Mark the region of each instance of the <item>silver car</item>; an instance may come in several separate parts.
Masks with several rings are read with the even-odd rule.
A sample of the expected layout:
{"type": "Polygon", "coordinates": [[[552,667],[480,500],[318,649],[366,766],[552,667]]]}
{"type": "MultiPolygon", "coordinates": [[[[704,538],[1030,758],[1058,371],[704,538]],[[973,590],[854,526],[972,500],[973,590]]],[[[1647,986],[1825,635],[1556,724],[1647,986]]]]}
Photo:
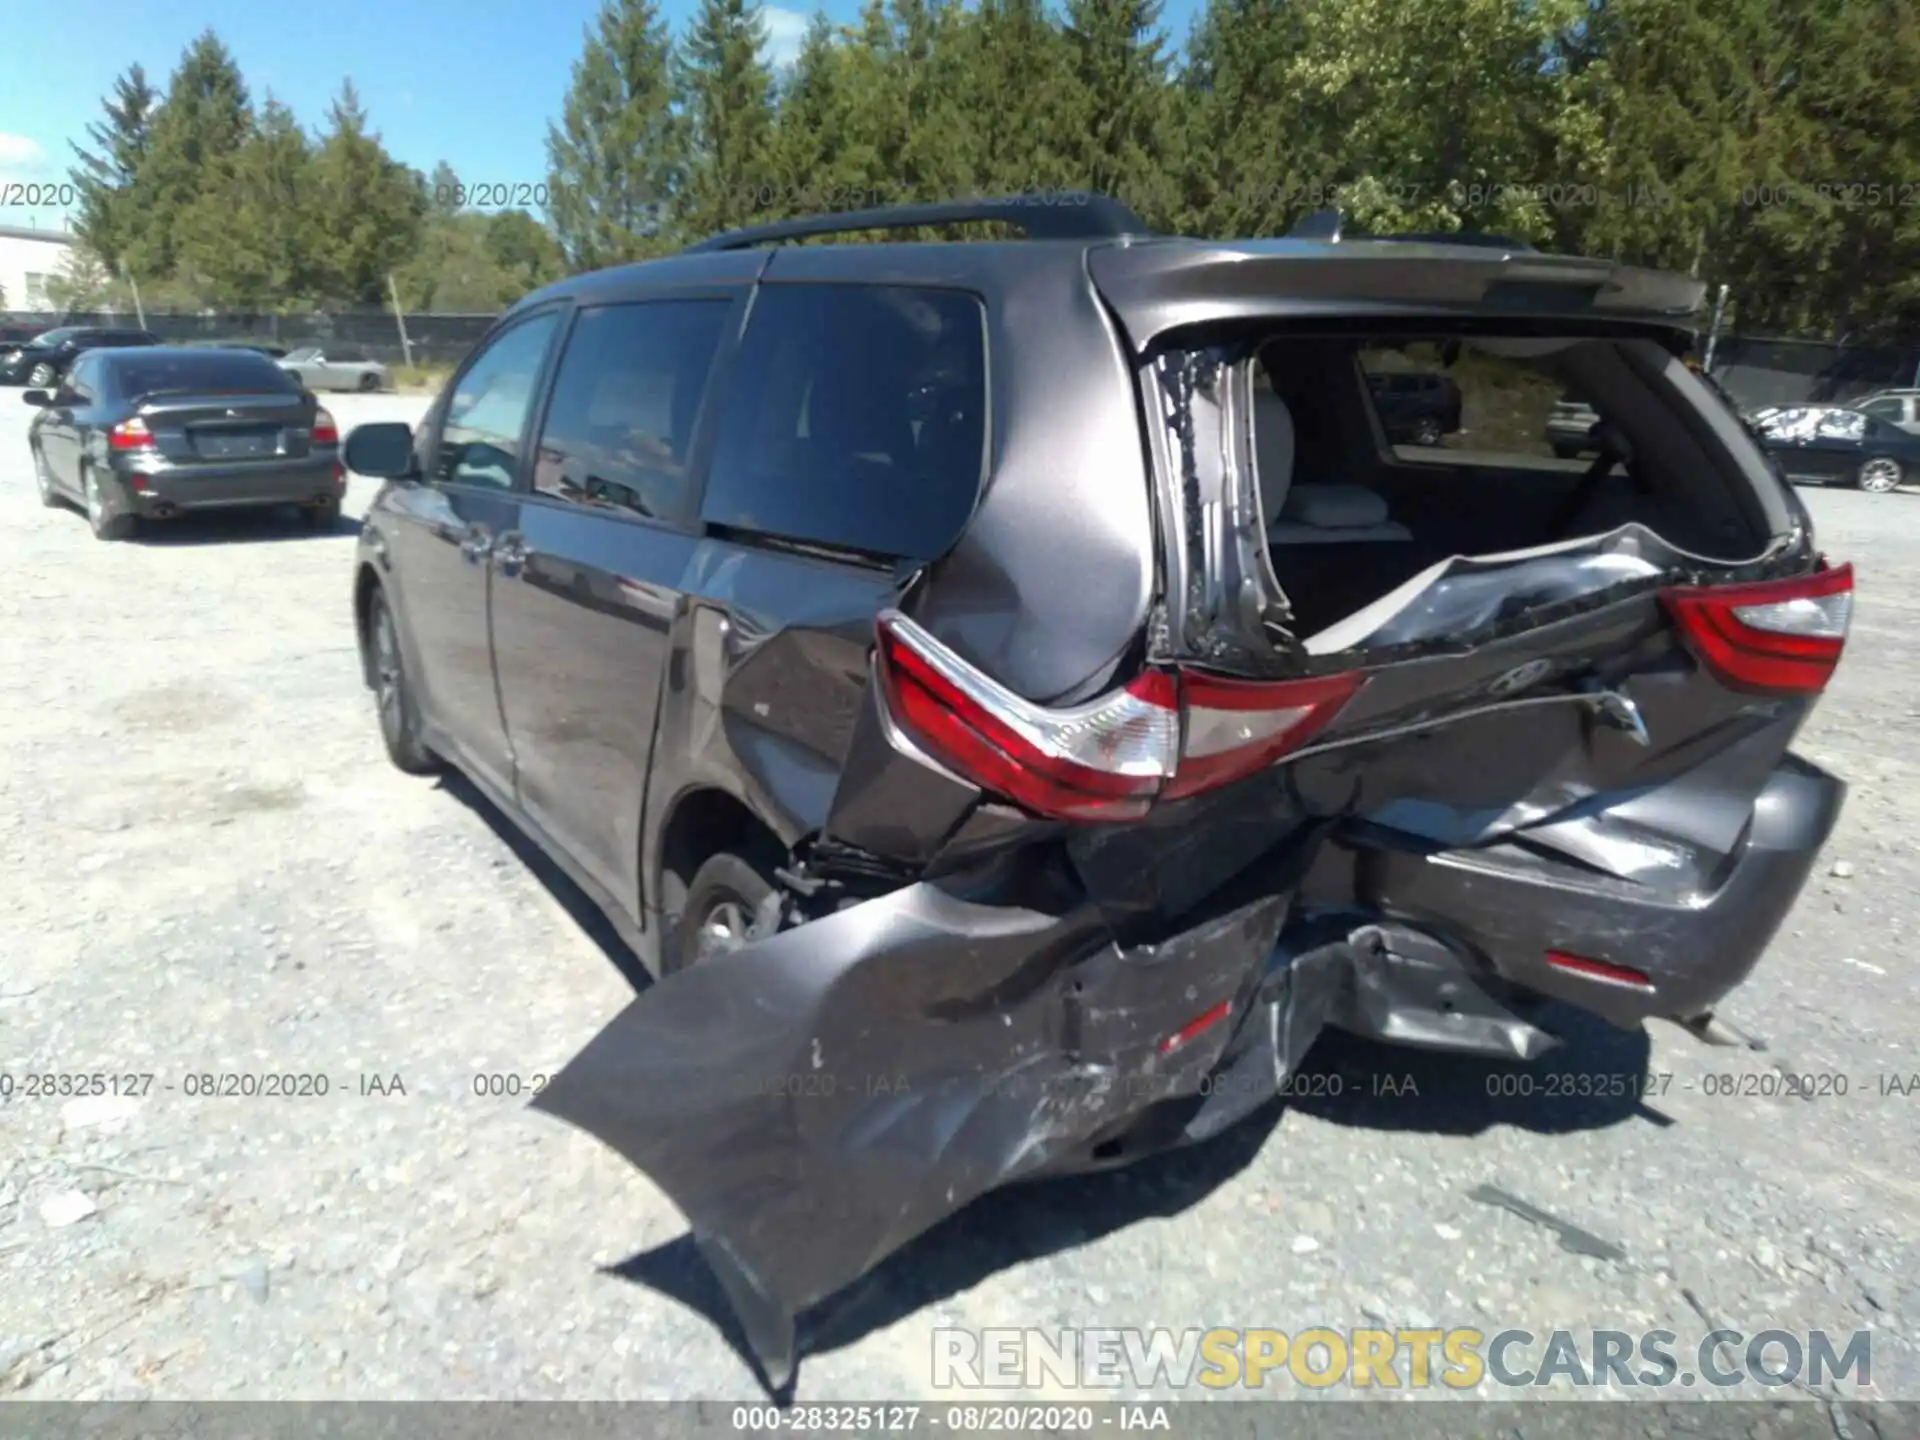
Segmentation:
{"type": "Polygon", "coordinates": [[[324,350],[318,346],[295,349],[277,362],[282,368],[296,374],[309,391],[338,390],[373,392],[390,388],[387,368],[380,363],[351,350],[324,350]]]}
{"type": "Polygon", "coordinates": [[[1908,388],[1894,388],[1877,391],[1851,402],[1853,408],[1887,422],[1909,433],[1920,434],[1920,389],[1908,388]]]}

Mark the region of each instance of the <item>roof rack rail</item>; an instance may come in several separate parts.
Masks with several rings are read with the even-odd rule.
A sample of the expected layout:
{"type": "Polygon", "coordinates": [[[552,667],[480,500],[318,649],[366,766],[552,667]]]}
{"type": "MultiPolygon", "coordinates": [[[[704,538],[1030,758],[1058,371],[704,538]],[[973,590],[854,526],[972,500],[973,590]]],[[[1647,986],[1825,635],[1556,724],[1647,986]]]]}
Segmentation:
{"type": "Polygon", "coordinates": [[[1153,233],[1134,211],[1112,197],[1088,192],[1043,192],[1032,194],[880,207],[866,210],[810,215],[716,234],[687,247],[686,253],[738,250],[779,241],[834,234],[963,223],[995,222],[1013,225],[1034,239],[1103,239],[1153,233]]]}

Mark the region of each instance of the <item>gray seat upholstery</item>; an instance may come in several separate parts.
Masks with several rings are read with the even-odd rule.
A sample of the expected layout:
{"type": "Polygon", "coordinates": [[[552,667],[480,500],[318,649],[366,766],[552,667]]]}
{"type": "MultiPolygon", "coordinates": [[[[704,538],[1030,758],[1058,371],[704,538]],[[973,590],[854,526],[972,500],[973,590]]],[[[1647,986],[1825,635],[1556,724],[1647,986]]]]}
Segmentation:
{"type": "Polygon", "coordinates": [[[1386,502],[1377,493],[1361,486],[1327,483],[1294,483],[1295,429],[1289,407],[1273,390],[1261,385],[1255,391],[1253,420],[1256,473],[1270,546],[1343,543],[1411,542],[1411,532],[1390,518],[1386,502]]]}

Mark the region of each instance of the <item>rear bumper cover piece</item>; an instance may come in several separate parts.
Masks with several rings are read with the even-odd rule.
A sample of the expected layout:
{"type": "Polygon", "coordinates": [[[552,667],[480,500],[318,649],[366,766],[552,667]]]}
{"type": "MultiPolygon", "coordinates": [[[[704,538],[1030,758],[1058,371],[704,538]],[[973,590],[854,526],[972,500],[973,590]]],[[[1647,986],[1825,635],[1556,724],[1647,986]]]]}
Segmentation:
{"type": "Polygon", "coordinates": [[[179,465],[150,470],[115,466],[115,474],[127,496],[129,511],[139,514],[262,505],[310,503],[344,496],[348,485],[334,451],[325,450],[309,458],[264,460],[190,466],[179,465]]]}
{"type": "MultiPolygon", "coordinates": [[[[1245,865],[1228,885],[1155,935],[1140,913],[1096,904],[1080,878],[1099,866],[994,863],[870,899],[671,977],[629,1004],[537,1098],[535,1107],[597,1136],[655,1180],[687,1217],[775,1391],[791,1380],[797,1317],[984,1192],[1024,1177],[1124,1163],[1146,1152],[1211,1137],[1273,1100],[1326,1025],[1400,1043],[1529,1061],[1558,1042],[1527,1018],[1538,996],[1559,997],[1621,1023],[1704,1011],[1747,975],[1795,896],[1838,810],[1844,786],[1793,758],[1766,784],[1742,843],[1709,893],[1680,896],[1575,871],[1564,861],[1518,866],[1502,847],[1426,856],[1367,851],[1341,904],[1309,904],[1308,863],[1333,848],[1316,829],[1245,865]],[[1618,936],[1619,950],[1599,957],[1649,973],[1654,987],[1630,992],[1551,969],[1543,959],[1564,929],[1587,938],[1618,936]],[[1429,883],[1445,878],[1455,919],[1464,869],[1478,934],[1466,938],[1420,918],[1429,883]],[[1167,1041],[1210,1011],[1221,1017],[1179,1044],[1167,1041]]],[[[1175,853],[1158,878],[1162,900],[1185,888],[1175,853]]]]}

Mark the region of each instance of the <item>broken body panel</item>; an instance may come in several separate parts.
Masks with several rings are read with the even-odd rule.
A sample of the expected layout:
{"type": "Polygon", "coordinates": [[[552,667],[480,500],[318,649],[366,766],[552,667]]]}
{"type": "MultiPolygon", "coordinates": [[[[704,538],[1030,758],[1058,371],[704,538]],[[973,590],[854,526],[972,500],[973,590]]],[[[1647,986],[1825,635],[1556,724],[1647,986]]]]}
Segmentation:
{"type": "MultiPolygon", "coordinates": [[[[804,687],[810,655],[841,717],[807,787],[769,780],[795,818],[794,927],[668,979],[636,998],[538,1098],[537,1107],[591,1132],[648,1174],[685,1213],[774,1389],[792,1378],[796,1317],[989,1189],[1038,1174],[1123,1162],[1151,1149],[1207,1138],[1274,1099],[1326,1025],[1403,1043],[1529,1060],[1556,1041],[1534,1018],[1542,997],[1569,1001],[1621,1025],[1702,1015],[1747,974],[1785,915],[1837,814],[1844,787],[1787,751],[1818,689],[1776,693],[1729,684],[1674,608],[1703,587],[1773,583],[1819,572],[1802,511],[1756,481],[1750,549],[1733,561],[1689,553],[1636,523],[1527,550],[1437,563],[1339,627],[1301,637],[1270,561],[1252,470],[1250,343],[1162,344],[1160,319],[1214,279],[1150,259],[1138,276],[1110,279],[1146,428],[1158,596],[1127,649],[1047,708],[1031,700],[1038,661],[1009,659],[1001,715],[1080,716],[1125,681],[1148,799],[1124,824],[1044,817],[990,792],[917,728],[886,654],[855,663],[869,592],[847,595],[847,612],[778,596],[693,663],[709,748],[752,779],[765,756],[765,686],[804,687]],[[1198,687],[1294,683],[1339,678],[1305,742],[1236,778],[1181,794],[1178,765],[1192,758],[1198,687]],[[1155,760],[1157,706],[1171,705],[1175,755],[1155,760]]],[[[1022,653],[1014,638],[1034,602],[982,606],[1008,580],[979,536],[1006,533],[1021,511],[990,482],[967,537],[891,596],[929,696],[971,662],[1022,653]]],[[[1537,261],[1541,279],[1605,290],[1605,275],[1537,261]]],[[[1074,669],[1085,670],[1097,621],[1080,608],[1074,669]]],[[[1246,319],[1223,296],[1205,320],[1246,319]]],[[[1489,261],[1476,285],[1516,278],[1489,261]]]]}

